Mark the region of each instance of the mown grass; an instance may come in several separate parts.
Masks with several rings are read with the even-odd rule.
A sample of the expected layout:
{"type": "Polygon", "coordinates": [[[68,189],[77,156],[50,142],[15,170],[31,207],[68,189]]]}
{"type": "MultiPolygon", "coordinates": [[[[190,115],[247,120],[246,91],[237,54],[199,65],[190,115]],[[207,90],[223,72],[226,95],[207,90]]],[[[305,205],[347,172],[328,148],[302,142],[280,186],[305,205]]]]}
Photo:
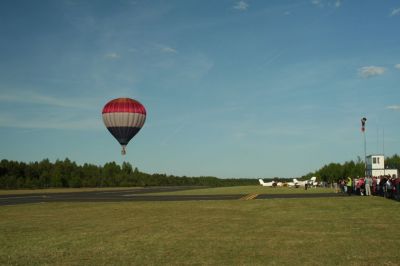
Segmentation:
{"type": "Polygon", "coordinates": [[[400,253],[396,251],[400,243],[400,234],[398,230],[400,223],[399,203],[381,198],[369,197],[342,197],[327,199],[284,199],[241,201],[138,202],[106,203],[53,203],[7,206],[0,207],[0,265],[179,265],[378,265],[397,265],[400,260],[400,253]]]}
{"type": "MultiPolygon", "coordinates": [[[[212,195],[235,194],[249,194],[253,193],[260,194],[273,194],[308,193],[329,193],[334,192],[333,189],[323,188],[311,188],[307,190],[303,188],[275,187],[263,187],[258,185],[256,186],[243,186],[223,187],[209,188],[193,189],[180,191],[168,192],[152,193],[147,195],[212,195]]],[[[104,188],[59,188],[37,189],[26,189],[4,190],[0,190],[0,195],[36,194],[51,193],[59,193],[82,192],[111,191],[135,189],[140,189],[144,187],[106,187],[104,188]]]]}
{"type": "Polygon", "coordinates": [[[151,195],[215,195],[238,194],[292,194],[296,193],[300,194],[307,193],[332,193],[334,192],[333,188],[311,188],[306,190],[303,188],[275,187],[265,187],[258,185],[254,186],[242,186],[224,187],[208,188],[188,190],[167,192],[152,193],[151,195]]]}

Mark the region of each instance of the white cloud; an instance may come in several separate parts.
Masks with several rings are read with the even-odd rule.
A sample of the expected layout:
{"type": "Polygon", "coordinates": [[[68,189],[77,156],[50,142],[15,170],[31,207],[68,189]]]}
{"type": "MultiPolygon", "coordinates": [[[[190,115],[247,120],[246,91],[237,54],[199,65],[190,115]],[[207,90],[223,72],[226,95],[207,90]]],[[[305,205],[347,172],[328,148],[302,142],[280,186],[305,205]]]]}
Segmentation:
{"type": "Polygon", "coordinates": [[[77,129],[81,130],[90,129],[97,129],[102,127],[102,122],[98,115],[101,110],[102,105],[94,98],[74,98],[56,97],[31,91],[22,91],[12,90],[0,95],[0,103],[17,104],[24,106],[23,111],[19,112],[19,108],[12,112],[8,110],[4,110],[0,115],[0,127],[17,128],[42,129],[77,129]]]}
{"type": "MultiPolygon", "coordinates": [[[[156,43],[152,43],[150,49],[152,50],[157,52],[161,52],[167,54],[178,54],[178,50],[170,46],[164,44],[156,43]]],[[[145,50],[147,49],[142,49],[145,50]]],[[[146,51],[149,52],[151,51],[146,51]]]]}
{"type": "Polygon", "coordinates": [[[311,2],[312,4],[317,6],[322,7],[323,5],[321,0],[312,0],[311,2]]]}
{"type": "Polygon", "coordinates": [[[11,92],[0,95],[0,102],[21,103],[27,103],[40,105],[60,107],[68,108],[91,109],[93,108],[93,100],[84,99],[80,100],[64,98],[58,98],[29,91],[23,92],[11,92]]]}
{"type": "Polygon", "coordinates": [[[396,110],[400,110],[400,105],[390,105],[392,106],[387,106],[386,109],[396,110]]]}
{"type": "Polygon", "coordinates": [[[311,0],[311,4],[312,4],[318,7],[322,8],[326,6],[328,7],[332,7],[337,8],[341,7],[342,3],[342,0],[331,1],[325,0],[311,0]]]}
{"type": "Polygon", "coordinates": [[[41,117],[23,117],[7,114],[0,114],[0,128],[14,128],[37,129],[59,129],[82,130],[86,130],[101,129],[105,126],[103,126],[101,118],[95,117],[85,117],[73,118],[64,116],[52,117],[43,116],[41,117]]]}
{"type": "Polygon", "coordinates": [[[174,49],[170,47],[165,47],[161,50],[164,52],[169,53],[177,53],[177,50],[174,49]]]}
{"type": "Polygon", "coordinates": [[[161,51],[165,53],[171,53],[175,54],[178,53],[177,50],[168,46],[160,46],[161,51]]]}
{"type": "Polygon", "coordinates": [[[395,68],[400,70],[400,64],[397,64],[394,66],[395,68]]]}
{"type": "Polygon", "coordinates": [[[375,76],[378,76],[384,74],[386,70],[384,67],[374,66],[366,66],[358,69],[359,73],[359,76],[363,78],[367,78],[375,76]]]}
{"type": "Polygon", "coordinates": [[[111,60],[115,60],[120,58],[120,55],[114,52],[110,52],[112,53],[108,53],[104,55],[104,57],[111,60]]]}
{"type": "Polygon", "coordinates": [[[400,8],[395,8],[395,10],[394,8],[390,14],[390,16],[393,16],[400,15],[400,8]]]}
{"type": "Polygon", "coordinates": [[[237,2],[235,6],[232,8],[243,11],[247,10],[249,5],[248,4],[248,3],[242,0],[242,1],[237,2]]]}

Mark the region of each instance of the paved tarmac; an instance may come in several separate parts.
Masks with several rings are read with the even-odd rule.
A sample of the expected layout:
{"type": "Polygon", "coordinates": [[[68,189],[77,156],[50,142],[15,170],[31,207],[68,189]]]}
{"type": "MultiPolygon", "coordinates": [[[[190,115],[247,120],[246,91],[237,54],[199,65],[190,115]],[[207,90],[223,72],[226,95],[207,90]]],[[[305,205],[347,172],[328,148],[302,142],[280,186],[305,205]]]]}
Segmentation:
{"type": "MultiPolygon", "coordinates": [[[[4,195],[0,195],[0,205],[6,205],[27,204],[49,202],[112,202],[135,201],[182,201],[227,200],[233,200],[246,199],[246,194],[222,195],[145,195],[149,193],[178,191],[192,189],[198,189],[199,187],[178,186],[180,187],[155,187],[137,188],[118,190],[83,192],[48,193],[24,194],[4,195]]],[[[342,196],[342,194],[330,193],[313,193],[303,194],[265,194],[255,195],[250,199],[263,199],[286,198],[307,198],[330,197],[335,197],[342,196]]]]}

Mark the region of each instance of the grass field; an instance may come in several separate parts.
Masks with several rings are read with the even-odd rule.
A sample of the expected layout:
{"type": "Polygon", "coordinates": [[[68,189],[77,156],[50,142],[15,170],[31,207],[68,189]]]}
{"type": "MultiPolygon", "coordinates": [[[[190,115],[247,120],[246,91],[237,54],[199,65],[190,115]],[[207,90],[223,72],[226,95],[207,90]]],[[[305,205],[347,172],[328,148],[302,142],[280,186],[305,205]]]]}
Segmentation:
{"type": "Polygon", "coordinates": [[[400,244],[400,234],[398,230],[400,223],[399,202],[373,197],[338,197],[340,198],[252,200],[167,202],[76,203],[53,203],[7,206],[0,207],[0,265],[202,265],[387,265],[399,265],[400,255],[397,251],[400,244]]]}
{"type": "MultiPolygon", "coordinates": [[[[283,194],[300,193],[298,194],[307,193],[328,193],[335,192],[330,188],[313,188],[306,190],[302,188],[274,187],[263,187],[259,185],[254,186],[243,186],[225,187],[207,188],[188,190],[169,192],[150,193],[146,195],[215,195],[238,194],[249,194],[253,193],[258,194],[283,194]]],[[[104,188],[60,188],[38,189],[29,189],[7,190],[0,190],[0,195],[23,194],[32,194],[55,193],[83,192],[108,191],[136,189],[141,189],[141,187],[106,187],[104,188]]]]}
{"type": "Polygon", "coordinates": [[[276,187],[263,187],[259,185],[254,186],[241,186],[227,187],[207,188],[201,189],[187,190],[168,192],[164,192],[154,193],[151,195],[215,195],[238,194],[290,194],[297,193],[301,194],[306,193],[310,194],[311,193],[331,193],[335,191],[330,188],[311,188],[306,190],[303,188],[276,187]]]}

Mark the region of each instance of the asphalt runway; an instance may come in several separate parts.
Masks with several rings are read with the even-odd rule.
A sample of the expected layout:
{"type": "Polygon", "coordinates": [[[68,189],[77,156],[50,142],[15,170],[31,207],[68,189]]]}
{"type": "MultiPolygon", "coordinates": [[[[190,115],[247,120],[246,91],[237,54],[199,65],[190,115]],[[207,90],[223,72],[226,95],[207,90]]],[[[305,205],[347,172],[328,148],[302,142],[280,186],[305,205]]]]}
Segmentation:
{"type": "MultiPolygon", "coordinates": [[[[0,205],[7,205],[26,204],[50,202],[112,202],[135,201],[193,201],[216,200],[230,200],[249,199],[245,194],[223,195],[145,195],[149,193],[164,192],[169,192],[192,189],[198,189],[199,187],[178,186],[180,187],[151,187],[132,189],[84,192],[47,193],[26,194],[0,195],[0,205]]],[[[287,198],[310,198],[335,197],[342,196],[342,194],[332,193],[313,193],[303,194],[265,194],[255,195],[250,199],[264,199],[287,198]]]]}

